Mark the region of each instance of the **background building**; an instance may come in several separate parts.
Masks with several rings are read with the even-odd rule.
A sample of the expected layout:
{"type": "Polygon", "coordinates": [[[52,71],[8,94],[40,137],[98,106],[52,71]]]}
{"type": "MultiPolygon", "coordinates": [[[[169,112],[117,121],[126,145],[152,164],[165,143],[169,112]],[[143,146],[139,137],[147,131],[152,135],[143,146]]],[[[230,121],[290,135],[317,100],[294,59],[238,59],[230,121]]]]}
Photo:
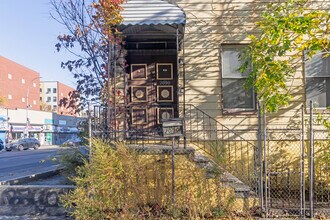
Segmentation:
{"type": "Polygon", "coordinates": [[[34,110],[40,110],[39,93],[40,74],[30,69],[19,64],[4,57],[0,56],[0,96],[5,98],[5,102],[3,107],[8,108],[21,108],[25,109],[29,104],[29,109],[34,110]]]}
{"type": "Polygon", "coordinates": [[[77,137],[79,132],[78,128],[80,123],[84,118],[72,116],[59,115],[59,114],[52,112],[29,110],[30,125],[26,128],[26,109],[0,109],[0,130],[0,138],[5,142],[6,135],[8,135],[10,139],[16,139],[24,137],[27,130],[29,137],[34,137],[38,139],[42,145],[46,145],[61,144],[65,141],[71,138],[77,137]]]}
{"type": "MultiPolygon", "coordinates": [[[[64,115],[76,115],[75,111],[75,107],[76,105],[75,100],[72,99],[72,95],[71,94],[75,92],[75,89],[57,81],[43,81],[41,82],[40,83],[40,100],[42,104],[41,105],[48,109],[45,110],[50,110],[59,114],[64,115]]],[[[46,109],[41,109],[44,110],[46,109]]]]}

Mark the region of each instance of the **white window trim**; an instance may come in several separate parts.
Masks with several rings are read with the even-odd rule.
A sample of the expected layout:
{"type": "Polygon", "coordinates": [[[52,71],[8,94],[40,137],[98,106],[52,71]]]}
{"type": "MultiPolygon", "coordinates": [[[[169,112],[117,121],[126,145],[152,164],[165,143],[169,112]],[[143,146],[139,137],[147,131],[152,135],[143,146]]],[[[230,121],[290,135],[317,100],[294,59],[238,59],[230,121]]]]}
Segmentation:
{"type": "MultiPolygon", "coordinates": [[[[307,76],[306,65],[306,60],[307,62],[305,55],[306,57],[306,52],[304,52],[303,56],[304,62],[305,60],[304,65],[304,69],[305,85],[305,105],[309,112],[310,103],[307,99],[307,79],[310,78],[329,78],[330,81],[330,75],[328,76],[307,76]]],[[[316,109],[316,110],[325,111],[323,110],[328,110],[328,107],[327,106],[323,107],[314,106],[312,107],[316,109]]],[[[328,58],[329,60],[330,63],[330,58],[328,58]]],[[[324,59],[323,57],[322,59],[324,59]]]]}
{"type": "Polygon", "coordinates": [[[227,77],[223,77],[224,69],[223,52],[223,48],[234,48],[234,47],[238,48],[242,48],[247,45],[245,44],[222,44],[224,45],[220,45],[221,66],[221,103],[223,111],[223,113],[233,113],[248,112],[252,112],[256,111],[256,97],[254,89],[252,89],[252,101],[253,107],[251,108],[225,108],[224,103],[224,96],[223,79],[246,79],[249,77],[247,76],[246,78],[240,77],[233,77],[229,78],[227,77]]]}

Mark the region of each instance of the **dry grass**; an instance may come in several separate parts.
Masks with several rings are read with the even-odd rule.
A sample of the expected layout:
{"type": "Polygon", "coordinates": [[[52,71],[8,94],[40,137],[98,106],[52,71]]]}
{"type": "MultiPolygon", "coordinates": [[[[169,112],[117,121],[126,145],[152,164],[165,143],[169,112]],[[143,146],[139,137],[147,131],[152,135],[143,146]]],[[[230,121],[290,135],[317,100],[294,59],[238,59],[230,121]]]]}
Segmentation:
{"type": "MultiPolygon", "coordinates": [[[[171,202],[171,157],[164,155],[139,155],[134,152],[130,151],[122,144],[115,145],[95,140],[93,144],[91,161],[84,161],[84,165],[77,168],[77,175],[71,179],[76,185],[76,189],[62,198],[63,205],[68,208],[72,208],[71,215],[78,219],[98,220],[101,219],[204,219],[209,218],[216,219],[220,218],[235,219],[233,213],[235,202],[233,191],[222,186],[219,178],[211,179],[205,179],[205,171],[199,168],[191,161],[184,156],[175,156],[175,162],[176,166],[175,173],[176,189],[175,187],[176,202],[174,207],[171,202]]],[[[250,217],[244,216],[243,220],[250,217]]]]}

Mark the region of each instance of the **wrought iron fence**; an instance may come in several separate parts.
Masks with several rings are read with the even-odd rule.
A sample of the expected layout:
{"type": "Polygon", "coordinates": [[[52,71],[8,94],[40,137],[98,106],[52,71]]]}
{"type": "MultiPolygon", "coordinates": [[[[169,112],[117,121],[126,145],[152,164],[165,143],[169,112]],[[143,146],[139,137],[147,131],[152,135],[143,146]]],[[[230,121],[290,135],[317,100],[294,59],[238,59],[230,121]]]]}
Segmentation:
{"type": "Polygon", "coordinates": [[[258,193],[259,197],[259,205],[268,217],[281,216],[311,217],[316,216],[330,216],[330,153],[329,130],[318,130],[321,126],[315,127],[317,121],[312,109],[307,111],[303,106],[301,111],[295,111],[294,120],[283,129],[274,129],[273,121],[268,120],[266,116],[259,119],[259,129],[249,133],[248,139],[242,137],[241,132],[228,128],[194,105],[179,106],[170,104],[162,106],[150,105],[130,106],[118,105],[116,110],[102,106],[94,106],[93,129],[93,136],[103,138],[115,140],[123,140],[131,144],[145,145],[170,144],[169,140],[161,136],[161,117],[183,117],[185,121],[184,139],[176,139],[179,146],[194,145],[207,154],[221,167],[237,177],[258,193]],[[169,110],[168,114],[160,115],[160,108],[169,110]]]}
{"type": "Polygon", "coordinates": [[[160,113],[164,112],[169,114],[168,117],[178,117],[174,110],[177,109],[177,105],[169,104],[161,106],[146,104],[135,106],[127,106],[123,104],[116,106],[116,109],[105,106],[94,106],[92,121],[92,136],[109,140],[124,141],[130,144],[138,144],[142,145],[149,144],[167,144],[170,140],[167,138],[162,137],[161,122],[162,117],[160,113]]]}
{"type": "MultiPolygon", "coordinates": [[[[186,105],[185,111],[186,131],[186,137],[189,144],[193,144],[205,152],[221,167],[227,171],[240,178],[245,183],[249,185],[252,189],[256,190],[257,171],[256,166],[257,161],[256,154],[256,147],[255,142],[246,140],[239,134],[235,131],[225,126],[194,105],[186,105]]],[[[256,141],[256,133],[250,133],[255,136],[255,137],[251,139],[256,141]]]]}
{"type": "Polygon", "coordinates": [[[256,189],[256,144],[256,132],[252,133],[251,141],[246,140],[238,133],[220,123],[202,110],[195,106],[190,104],[185,107],[171,104],[159,106],[144,104],[146,105],[133,106],[117,105],[116,112],[111,108],[104,106],[94,106],[93,127],[93,137],[97,137],[114,140],[124,140],[131,144],[169,144],[169,139],[161,137],[161,119],[165,118],[160,115],[160,110],[169,110],[167,116],[185,118],[185,123],[184,138],[177,139],[177,144],[183,146],[187,144],[196,146],[212,157],[212,159],[224,169],[239,177],[243,181],[254,189],[256,189]]]}

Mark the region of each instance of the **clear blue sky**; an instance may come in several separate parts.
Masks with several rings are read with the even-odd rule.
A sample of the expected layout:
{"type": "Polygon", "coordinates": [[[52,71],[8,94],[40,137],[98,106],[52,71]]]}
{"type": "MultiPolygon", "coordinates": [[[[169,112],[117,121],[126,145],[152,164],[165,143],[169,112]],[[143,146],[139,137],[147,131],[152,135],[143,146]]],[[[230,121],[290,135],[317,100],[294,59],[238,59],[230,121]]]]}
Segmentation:
{"type": "Polygon", "coordinates": [[[68,59],[69,54],[62,51],[58,53],[55,49],[56,40],[58,35],[61,34],[66,33],[64,27],[51,18],[50,14],[51,6],[48,0],[0,0],[0,55],[5,57],[40,73],[42,80],[53,80],[60,81],[68,85],[75,87],[75,81],[69,71],[60,67],[60,62],[68,59]]]}

